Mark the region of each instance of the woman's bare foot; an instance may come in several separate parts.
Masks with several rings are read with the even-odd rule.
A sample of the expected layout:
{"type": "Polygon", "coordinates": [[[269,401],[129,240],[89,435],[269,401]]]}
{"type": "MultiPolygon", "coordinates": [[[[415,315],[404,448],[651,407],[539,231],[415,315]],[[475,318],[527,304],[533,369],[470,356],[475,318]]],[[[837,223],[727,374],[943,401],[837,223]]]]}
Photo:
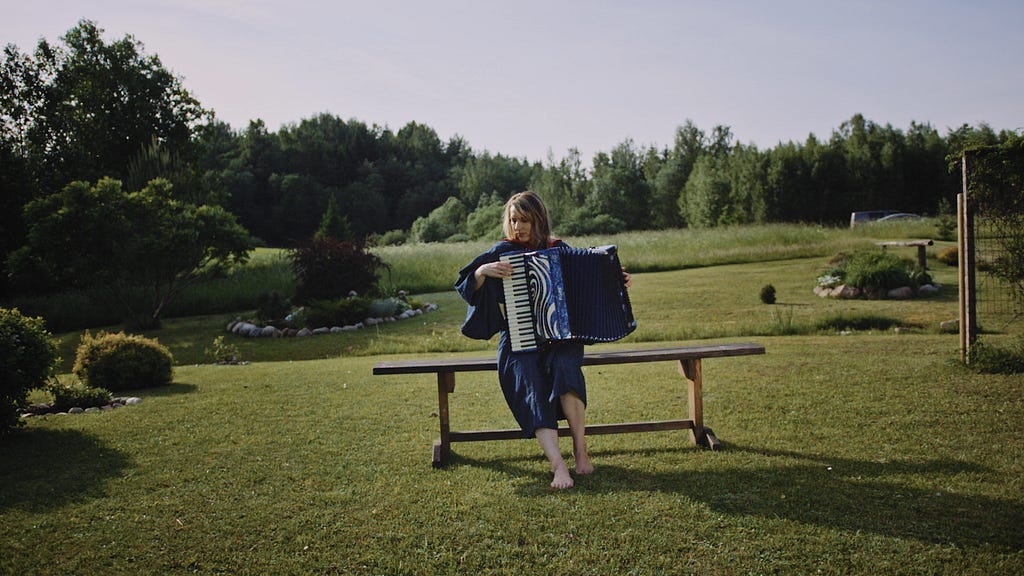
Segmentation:
{"type": "Polygon", "coordinates": [[[560,465],[555,465],[552,467],[554,474],[554,478],[550,486],[555,489],[566,489],[574,487],[574,483],[567,466],[563,461],[560,465]]]}
{"type": "Polygon", "coordinates": [[[585,451],[580,452],[574,452],[575,468],[576,473],[580,475],[587,475],[593,473],[594,467],[591,462],[588,455],[585,451]]]}

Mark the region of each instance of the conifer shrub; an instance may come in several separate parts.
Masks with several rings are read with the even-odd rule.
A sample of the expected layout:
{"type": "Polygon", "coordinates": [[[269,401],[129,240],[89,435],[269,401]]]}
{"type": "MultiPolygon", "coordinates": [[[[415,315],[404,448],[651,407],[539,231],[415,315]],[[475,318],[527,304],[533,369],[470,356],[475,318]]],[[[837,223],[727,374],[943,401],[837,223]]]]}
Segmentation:
{"type": "Polygon", "coordinates": [[[776,291],[775,287],[771,284],[767,284],[761,288],[760,295],[760,299],[762,303],[767,304],[774,304],[776,301],[776,291]]]}
{"type": "Polygon", "coordinates": [[[21,424],[19,410],[26,405],[28,392],[34,389],[43,388],[52,377],[59,360],[57,348],[42,319],[23,316],[18,309],[0,308],[0,437],[21,424]]]}
{"type": "Polygon", "coordinates": [[[104,388],[110,392],[167,385],[172,381],[173,356],[168,349],[155,340],[136,335],[127,335],[123,332],[114,334],[101,332],[94,336],[87,331],[81,338],[72,372],[88,387],[104,388]]]}

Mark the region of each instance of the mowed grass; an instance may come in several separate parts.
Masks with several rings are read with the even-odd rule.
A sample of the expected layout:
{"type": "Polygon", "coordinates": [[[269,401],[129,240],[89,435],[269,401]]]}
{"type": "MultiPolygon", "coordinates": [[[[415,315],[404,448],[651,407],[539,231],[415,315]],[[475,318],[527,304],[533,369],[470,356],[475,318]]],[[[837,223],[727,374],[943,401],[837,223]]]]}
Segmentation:
{"type": "MultiPolygon", "coordinates": [[[[453,465],[437,471],[430,466],[430,444],[437,434],[435,382],[430,376],[371,376],[373,363],[396,356],[258,363],[246,366],[181,366],[170,388],[141,392],[142,405],[75,417],[40,417],[0,446],[0,574],[711,574],[813,573],[834,574],[1018,574],[1024,571],[1024,472],[1022,464],[1024,408],[1019,377],[977,375],[955,366],[956,337],[944,334],[866,334],[764,337],[765,356],[705,360],[705,419],[725,444],[720,452],[692,448],[685,431],[591,437],[596,472],[565,493],[548,490],[549,471],[534,442],[528,440],[455,444],[453,465]]],[[[685,413],[685,388],[672,363],[586,368],[590,387],[590,423],[672,418],[685,413]]],[[[461,374],[450,406],[455,430],[512,426],[492,373],[461,374]]]]}
{"type": "MultiPolygon", "coordinates": [[[[974,374],[957,364],[958,336],[938,333],[937,323],[957,316],[955,270],[929,262],[943,289],[937,296],[913,301],[835,301],[812,295],[814,280],[837,245],[823,252],[757,259],[756,246],[702,266],[636,272],[631,296],[640,327],[626,340],[594,350],[737,341],[761,342],[767,355],[705,360],[705,419],[725,445],[719,453],[695,449],[684,431],[591,437],[596,471],[569,491],[550,491],[548,466],[534,440],[454,444],[454,462],[440,471],[430,467],[431,444],[438,434],[436,383],[432,376],[372,376],[372,366],[383,359],[492,355],[494,343],[469,340],[457,332],[466,308],[451,290],[418,295],[441,306],[437,312],[355,333],[296,339],[229,338],[251,365],[211,366],[202,354],[233,314],[171,319],[154,336],[171,348],[177,360],[173,386],[136,392],[143,404],[95,414],[35,417],[0,446],[0,574],[1024,574],[1024,377],[974,374]],[[899,328],[836,331],[821,325],[840,317],[893,319],[899,328]],[[771,282],[778,291],[775,306],[759,302],[760,287],[771,282]]],[[[686,388],[674,364],[587,367],[590,423],[670,419],[686,414],[686,388]]],[[[450,407],[454,430],[514,427],[493,373],[460,374],[450,407]]],[[[1018,322],[984,338],[995,343],[1020,336],[1018,322]]],[[[78,333],[61,335],[67,368],[78,333]]]]}

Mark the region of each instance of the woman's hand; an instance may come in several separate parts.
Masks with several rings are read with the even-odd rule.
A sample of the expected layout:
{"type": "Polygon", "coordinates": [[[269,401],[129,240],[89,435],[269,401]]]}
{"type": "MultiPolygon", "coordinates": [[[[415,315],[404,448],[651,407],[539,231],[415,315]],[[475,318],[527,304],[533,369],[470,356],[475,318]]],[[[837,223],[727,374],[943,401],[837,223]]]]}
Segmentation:
{"type": "Polygon", "coordinates": [[[627,273],[625,268],[623,266],[622,270],[623,280],[625,285],[627,289],[632,287],[631,286],[631,275],[627,273]]]}
{"type": "Polygon", "coordinates": [[[487,277],[502,279],[510,277],[513,272],[513,266],[509,263],[497,261],[481,265],[475,270],[476,289],[480,288],[487,277]]]}

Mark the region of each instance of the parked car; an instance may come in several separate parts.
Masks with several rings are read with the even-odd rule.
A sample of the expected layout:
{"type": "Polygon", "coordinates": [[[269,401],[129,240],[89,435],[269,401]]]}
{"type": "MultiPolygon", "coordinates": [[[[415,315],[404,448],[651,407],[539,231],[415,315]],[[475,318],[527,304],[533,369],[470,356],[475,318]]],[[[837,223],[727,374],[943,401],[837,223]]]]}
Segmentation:
{"type": "Polygon", "coordinates": [[[896,214],[891,214],[878,219],[877,221],[880,222],[900,220],[909,219],[917,219],[922,217],[918,214],[908,213],[894,213],[896,214]]]}
{"type": "Polygon", "coordinates": [[[851,213],[850,226],[852,228],[858,225],[877,220],[890,215],[898,214],[900,211],[892,210],[871,210],[869,211],[859,211],[851,213]]]}

